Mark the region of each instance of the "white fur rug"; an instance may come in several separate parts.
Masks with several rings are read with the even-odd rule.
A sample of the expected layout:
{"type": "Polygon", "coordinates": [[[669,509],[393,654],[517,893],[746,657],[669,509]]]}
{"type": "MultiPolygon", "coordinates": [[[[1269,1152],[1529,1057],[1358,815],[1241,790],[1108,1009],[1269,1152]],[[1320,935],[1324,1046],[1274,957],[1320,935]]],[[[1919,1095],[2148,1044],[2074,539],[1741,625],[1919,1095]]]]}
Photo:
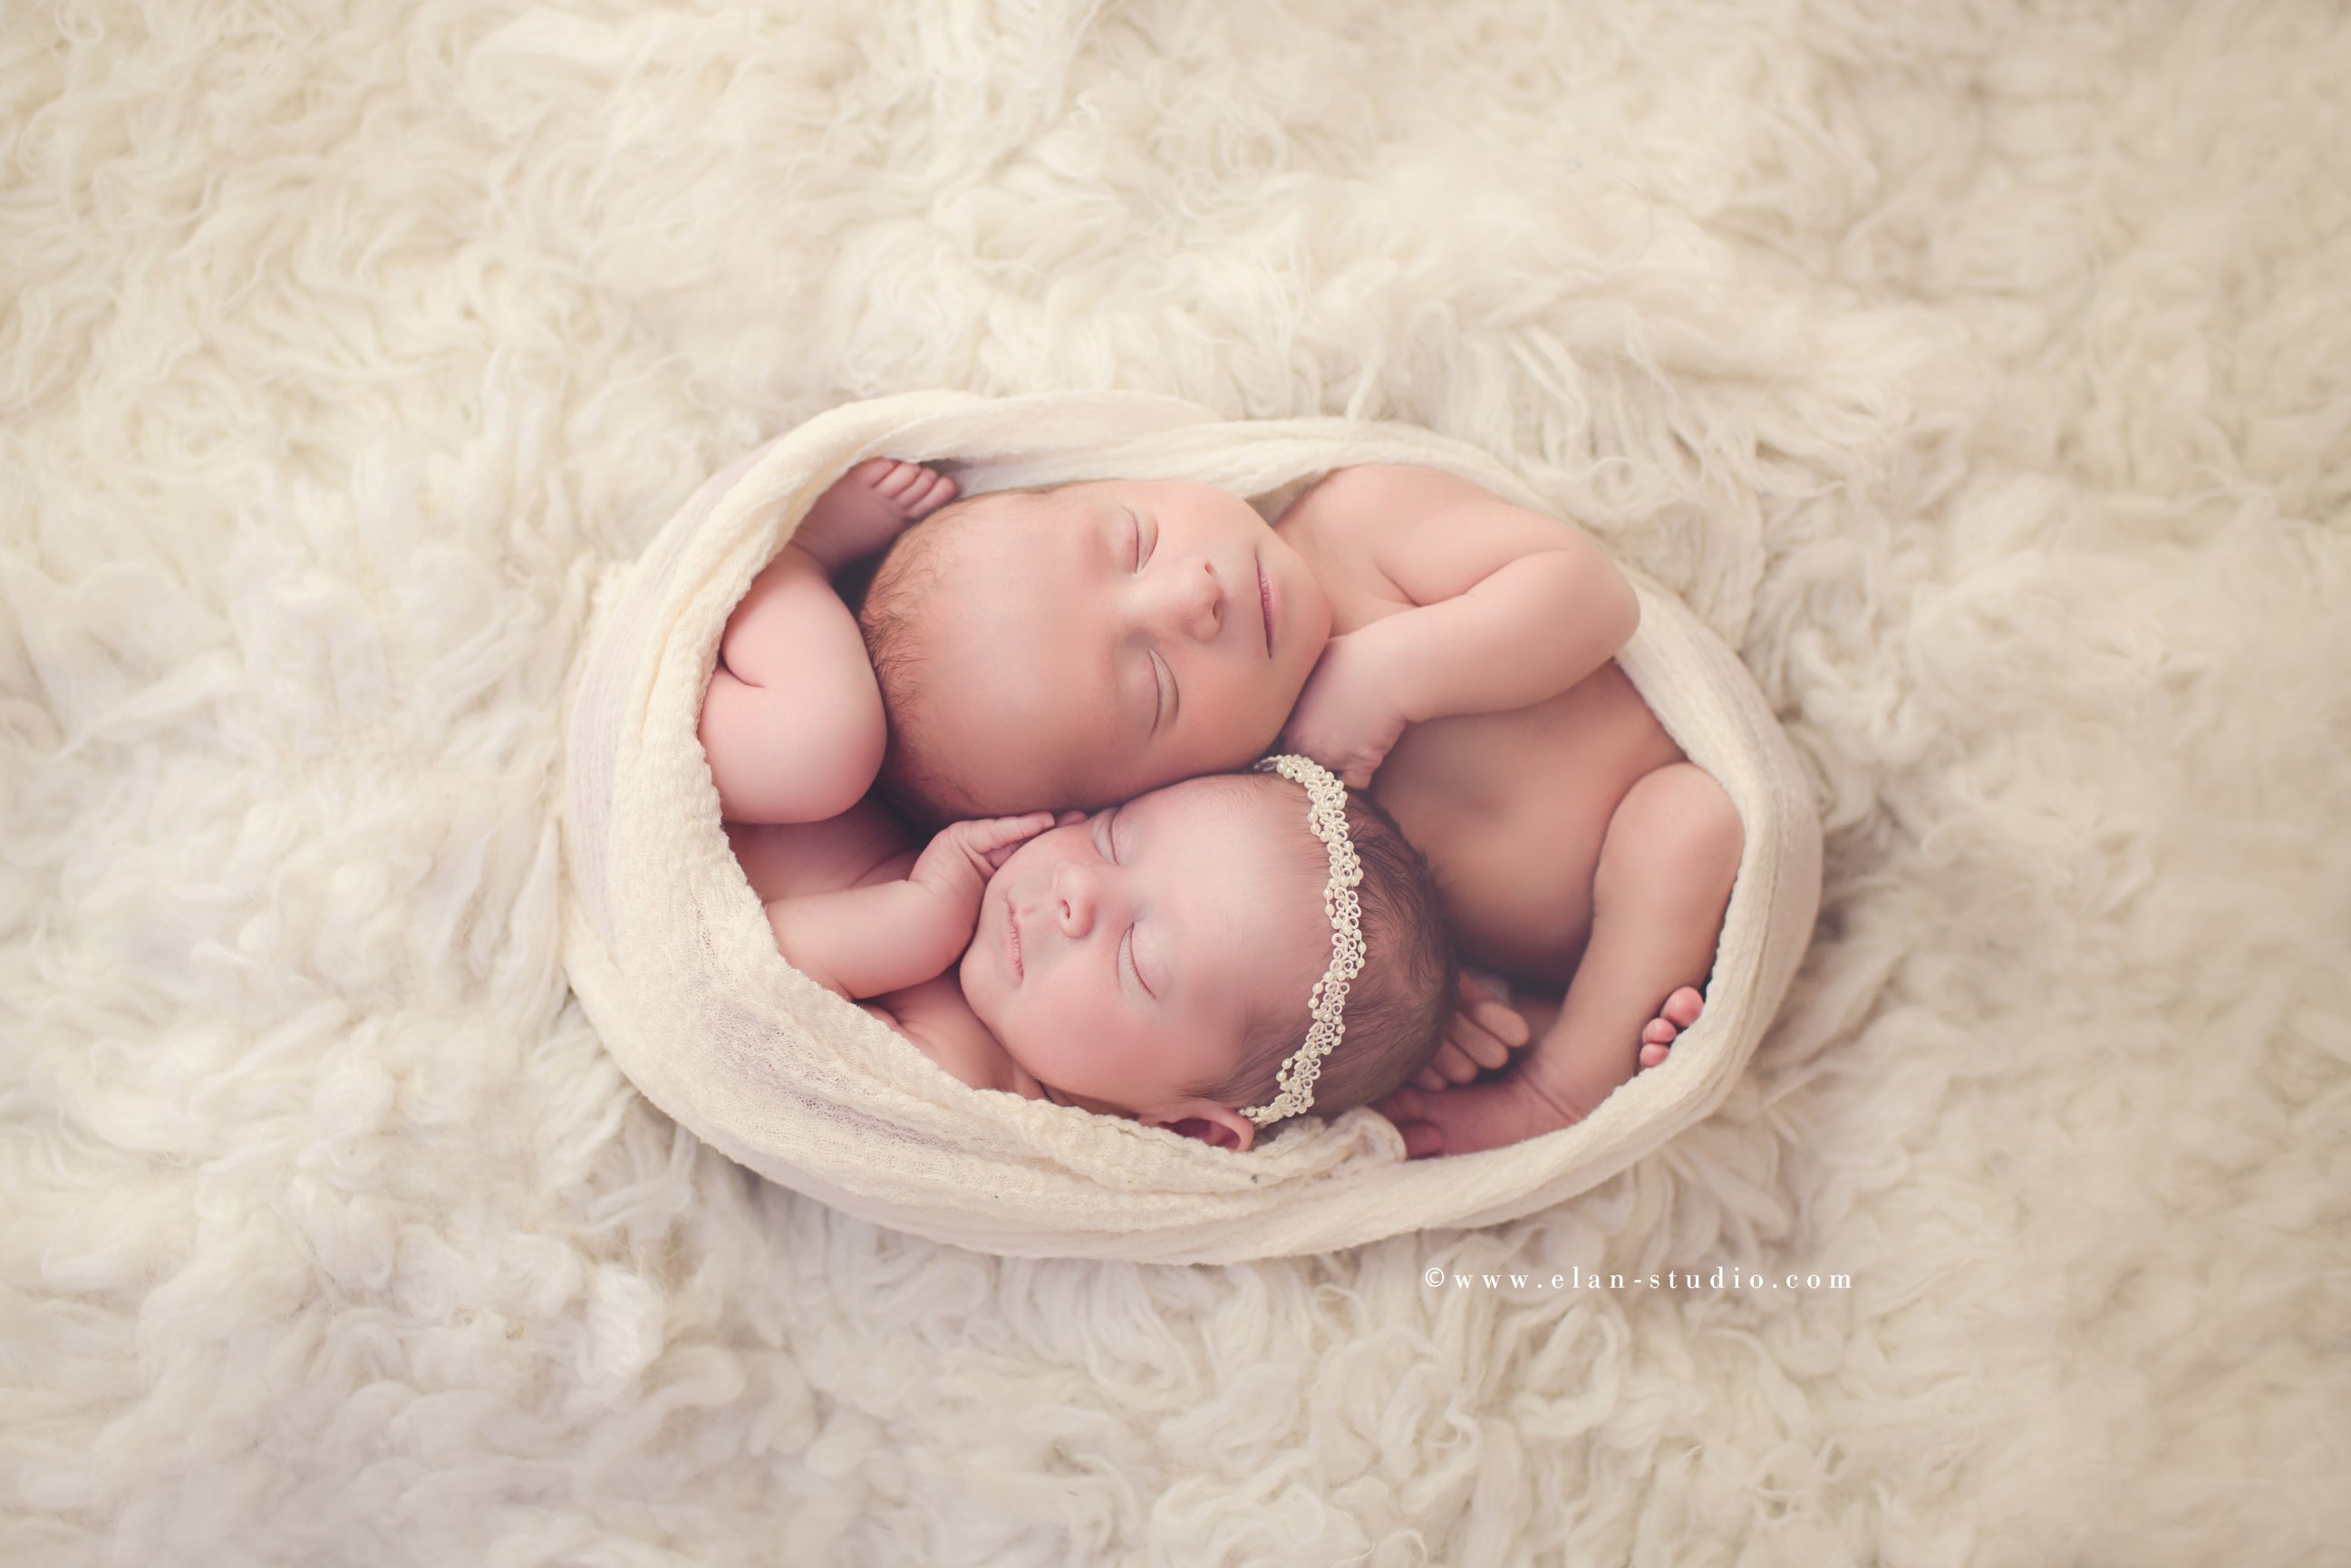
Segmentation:
{"type": "Polygon", "coordinates": [[[780,5],[57,2],[8,9],[0,63],[0,1559],[13,1564],[1484,1563],[2306,1563],[2351,1537],[2351,35],[2336,5],[1276,0],[780,5]],[[1424,1235],[1322,1260],[1215,1270],[998,1261],[880,1232],[750,1180],[650,1113],[598,1052],[555,964],[550,768],[585,561],[631,552],[705,472],[839,400],[929,387],[1145,387],[1251,416],[1353,411],[1416,421],[1493,449],[1667,581],[1749,584],[1698,596],[1783,710],[1828,802],[1827,916],[1792,1011],[1724,1112],[1589,1197],[1494,1233],[1424,1235]],[[1759,1282],[1649,1289],[1652,1270],[1759,1282]]]}

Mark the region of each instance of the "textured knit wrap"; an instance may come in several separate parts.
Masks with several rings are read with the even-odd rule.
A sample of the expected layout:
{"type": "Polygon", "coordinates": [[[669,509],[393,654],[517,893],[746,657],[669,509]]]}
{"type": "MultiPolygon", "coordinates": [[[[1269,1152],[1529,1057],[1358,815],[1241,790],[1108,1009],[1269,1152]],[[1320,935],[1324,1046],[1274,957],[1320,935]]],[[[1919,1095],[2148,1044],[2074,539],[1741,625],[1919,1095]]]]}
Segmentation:
{"type": "Polygon", "coordinates": [[[819,496],[858,461],[882,455],[945,466],[967,493],[1099,478],[1203,481],[1271,507],[1322,472],[1364,462],[1408,463],[1451,471],[1537,511],[1549,509],[1513,476],[1479,451],[1410,427],[1329,419],[1232,422],[1191,402],[1134,394],[1056,394],[1002,400],[926,392],[840,407],[770,442],[711,478],[633,562],[605,570],[571,692],[564,789],[563,961],[586,1012],[618,1064],[657,1107],[729,1157],[771,1179],[879,1224],[998,1254],[1223,1262],[1341,1249],[1420,1228],[1491,1225],[1556,1203],[1614,1174],[1718,1105],[1771,1019],[1809,939],[1820,892],[1819,826],[1812,794],[1783,735],[1739,659],[1676,599],[1637,577],[1641,625],[1618,661],[1675,740],[1729,792],[1746,832],[1701,1020],[1678,1039],[1668,1063],[1634,1077],[1579,1125],[1479,1154],[1407,1162],[1396,1130],[1371,1109],[1293,1122],[1241,1155],[1120,1119],[961,1085],[890,1028],[791,968],[729,849],[696,729],[700,706],[729,612],[819,496]]]}

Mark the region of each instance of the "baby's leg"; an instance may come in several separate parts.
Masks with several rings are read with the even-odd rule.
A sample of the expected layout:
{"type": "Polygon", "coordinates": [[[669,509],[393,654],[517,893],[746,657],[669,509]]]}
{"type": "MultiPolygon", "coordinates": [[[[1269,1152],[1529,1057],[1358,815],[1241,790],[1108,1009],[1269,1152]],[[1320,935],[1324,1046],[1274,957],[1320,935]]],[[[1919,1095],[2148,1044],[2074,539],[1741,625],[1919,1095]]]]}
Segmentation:
{"type": "Polygon", "coordinates": [[[697,732],[712,771],[725,821],[767,823],[811,822],[836,815],[861,799],[878,772],[887,736],[882,698],[853,616],[816,559],[789,544],[755,580],[725,628],[716,669],[704,699],[697,732]]]}
{"type": "Polygon", "coordinates": [[[1555,1019],[1506,1075],[1496,1081],[1431,1092],[1406,1089],[1393,1098],[1395,1119],[1426,1124],[1406,1131],[1413,1154],[1463,1153],[1512,1143],[1581,1121],[1641,1067],[1646,1029],[1659,1019],[1672,1019],[1669,998],[1704,979],[1711,961],[1744,839],[1736,811],[1719,782],[1685,761],[1659,768],[1637,780],[1612,815],[1595,873],[1592,934],[1555,1019]]]}
{"type": "Polygon", "coordinates": [[[856,556],[885,546],[898,531],[955,494],[953,481],[911,464],[876,458],[853,468],[815,502],[792,539],[754,581],[728,621],[697,727],[726,821],[762,823],[819,822],[851,807],[867,791],[878,772],[887,736],[883,702],[853,614],[831,586],[831,573],[856,556]]]}

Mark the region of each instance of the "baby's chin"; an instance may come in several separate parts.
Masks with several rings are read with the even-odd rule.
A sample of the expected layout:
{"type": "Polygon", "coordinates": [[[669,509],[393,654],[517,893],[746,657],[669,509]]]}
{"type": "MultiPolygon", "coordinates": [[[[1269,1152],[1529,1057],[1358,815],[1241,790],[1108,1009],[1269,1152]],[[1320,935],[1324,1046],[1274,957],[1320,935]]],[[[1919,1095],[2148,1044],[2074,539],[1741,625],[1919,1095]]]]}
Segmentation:
{"type": "MultiPolygon", "coordinates": [[[[967,1005],[1010,1060],[1041,1085],[1052,1086],[1050,1076],[1037,1070],[1043,1054],[1029,1049],[1024,1034],[1009,1013],[1010,977],[1003,972],[1004,956],[975,940],[958,965],[957,977],[967,1005]]],[[[1071,1098],[1055,1087],[1056,1095],[1065,1100],[1071,1098]]],[[[983,904],[983,919],[989,906],[983,904]]]]}
{"type": "Polygon", "coordinates": [[[983,945],[976,940],[967,950],[957,967],[957,982],[967,1004],[997,1040],[1018,1062],[1021,1057],[1010,1048],[1001,1019],[1002,990],[1005,977],[996,972],[1002,960],[998,955],[986,951],[983,945]]]}

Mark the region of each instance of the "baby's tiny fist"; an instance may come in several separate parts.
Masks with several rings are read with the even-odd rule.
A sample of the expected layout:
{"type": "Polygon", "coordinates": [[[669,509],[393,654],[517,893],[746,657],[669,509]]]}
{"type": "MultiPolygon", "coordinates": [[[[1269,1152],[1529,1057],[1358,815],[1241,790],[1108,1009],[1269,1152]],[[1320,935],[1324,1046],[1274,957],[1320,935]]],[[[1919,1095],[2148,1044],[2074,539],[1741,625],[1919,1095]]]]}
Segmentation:
{"type": "Polygon", "coordinates": [[[1350,788],[1364,788],[1406,726],[1376,646],[1354,633],[1332,639],[1310,675],[1280,738],[1281,747],[1313,758],[1340,777],[1350,788]]]}
{"type": "Polygon", "coordinates": [[[973,821],[964,825],[970,846],[984,857],[991,870],[998,868],[1020,844],[1056,825],[1052,812],[1040,811],[1018,816],[973,821]]]}

